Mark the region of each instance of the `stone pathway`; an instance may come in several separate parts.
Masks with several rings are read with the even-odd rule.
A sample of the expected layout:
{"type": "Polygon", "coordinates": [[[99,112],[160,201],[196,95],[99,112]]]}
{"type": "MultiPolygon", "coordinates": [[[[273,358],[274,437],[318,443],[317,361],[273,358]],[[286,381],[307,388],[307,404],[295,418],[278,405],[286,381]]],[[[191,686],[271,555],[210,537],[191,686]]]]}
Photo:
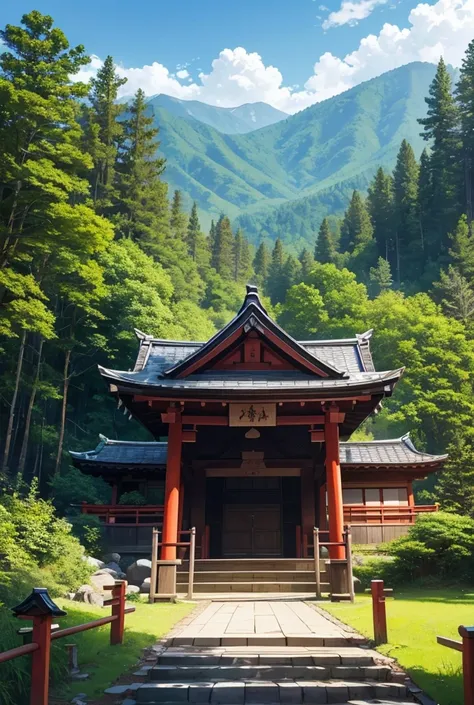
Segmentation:
{"type": "Polygon", "coordinates": [[[146,683],[136,683],[121,693],[128,698],[121,705],[171,705],[175,703],[190,703],[214,705],[316,705],[320,704],[355,705],[383,704],[414,705],[408,694],[404,674],[393,669],[393,661],[367,648],[363,637],[304,602],[267,600],[251,602],[212,602],[154,647],[156,658],[134,675],[147,677],[146,683]]]}

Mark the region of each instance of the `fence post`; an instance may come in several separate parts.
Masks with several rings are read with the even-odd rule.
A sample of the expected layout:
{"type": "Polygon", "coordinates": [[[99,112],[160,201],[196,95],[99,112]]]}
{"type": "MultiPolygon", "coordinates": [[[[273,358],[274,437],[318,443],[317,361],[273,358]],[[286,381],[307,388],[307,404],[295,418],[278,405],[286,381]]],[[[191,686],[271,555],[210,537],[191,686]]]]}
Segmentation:
{"type": "Polygon", "coordinates": [[[157,529],[153,526],[152,533],[151,570],[150,584],[149,601],[150,603],[154,603],[156,594],[157,580],[157,575],[158,545],[158,537],[159,533],[157,529]]]}
{"type": "Polygon", "coordinates": [[[23,602],[12,609],[14,615],[21,619],[33,619],[32,642],[38,644],[38,649],[32,655],[30,698],[30,705],[48,705],[49,693],[49,676],[51,641],[51,628],[53,617],[65,616],[66,612],[60,609],[51,599],[46,588],[34,588],[31,593],[23,602]]]}
{"type": "Polygon", "coordinates": [[[190,533],[189,563],[188,588],[188,593],[187,598],[191,600],[193,597],[194,575],[195,563],[195,555],[196,533],[196,528],[192,526],[190,533]]]}
{"type": "Polygon", "coordinates": [[[123,643],[125,612],[125,602],[127,581],[116,581],[112,589],[112,600],[118,600],[118,602],[112,604],[112,616],[116,616],[118,618],[111,623],[110,638],[110,645],[117,645],[123,643]]]}
{"type": "Polygon", "coordinates": [[[384,589],[384,580],[371,580],[371,587],[373,612],[374,640],[376,645],[387,643],[388,640],[387,635],[386,608],[384,589]]]}
{"type": "Polygon", "coordinates": [[[462,638],[463,647],[462,654],[463,675],[464,705],[474,705],[474,627],[468,627],[460,626],[458,630],[459,634],[462,638]]]}
{"type": "Polygon", "coordinates": [[[321,585],[320,562],[320,555],[319,534],[319,530],[316,526],[313,529],[313,541],[314,563],[316,586],[316,595],[317,599],[321,599],[321,585]]]}
{"type": "Polygon", "coordinates": [[[346,556],[347,564],[348,586],[348,592],[350,596],[350,601],[354,602],[355,597],[354,592],[353,567],[352,562],[352,537],[350,525],[346,525],[346,556]]]}

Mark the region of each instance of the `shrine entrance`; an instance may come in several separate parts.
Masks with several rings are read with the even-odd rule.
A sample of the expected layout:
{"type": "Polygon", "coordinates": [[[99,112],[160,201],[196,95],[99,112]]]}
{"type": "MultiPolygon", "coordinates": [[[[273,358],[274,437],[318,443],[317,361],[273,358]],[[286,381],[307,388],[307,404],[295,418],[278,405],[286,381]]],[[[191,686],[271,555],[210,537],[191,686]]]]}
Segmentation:
{"type": "Polygon", "coordinates": [[[282,555],[281,527],[281,518],[280,505],[258,505],[252,504],[246,505],[230,504],[224,505],[223,512],[222,552],[224,558],[239,557],[255,558],[260,557],[278,557],[282,555]]]}

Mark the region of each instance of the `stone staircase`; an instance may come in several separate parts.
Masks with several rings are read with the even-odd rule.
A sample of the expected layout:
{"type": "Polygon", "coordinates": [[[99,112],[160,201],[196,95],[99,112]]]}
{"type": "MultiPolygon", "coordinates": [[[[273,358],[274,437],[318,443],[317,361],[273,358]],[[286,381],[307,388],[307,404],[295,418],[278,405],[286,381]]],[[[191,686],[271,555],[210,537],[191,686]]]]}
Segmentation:
{"type": "Polygon", "coordinates": [[[313,637],[299,637],[299,646],[275,646],[275,637],[257,637],[245,646],[224,644],[232,640],[227,638],[213,640],[207,639],[208,645],[196,646],[196,637],[180,637],[168,641],[157,654],[156,663],[148,667],[148,681],[136,689],[136,704],[161,705],[180,703],[207,703],[211,705],[287,705],[310,704],[367,705],[371,703],[390,705],[413,705],[405,684],[405,674],[392,670],[390,663],[375,652],[354,645],[354,639],[339,640],[339,646],[324,646],[326,639],[320,636],[319,647],[313,637]]]}
{"type": "MultiPolygon", "coordinates": [[[[253,559],[244,558],[234,559],[204,559],[195,561],[194,594],[229,593],[289,593],[314,594],[316,590],[314,563],[312,559],[263,558],[253,559]]],[[[184,561],[177,574],[177,590],[178,594],[187,593],[189,575],[188,571],[189,565],[188,561],[184,561]]],[[[329,592],[329,586],[327,574],[322,563],[323,567],[321,574],[321,586],[322,592],[329,592]]]]}

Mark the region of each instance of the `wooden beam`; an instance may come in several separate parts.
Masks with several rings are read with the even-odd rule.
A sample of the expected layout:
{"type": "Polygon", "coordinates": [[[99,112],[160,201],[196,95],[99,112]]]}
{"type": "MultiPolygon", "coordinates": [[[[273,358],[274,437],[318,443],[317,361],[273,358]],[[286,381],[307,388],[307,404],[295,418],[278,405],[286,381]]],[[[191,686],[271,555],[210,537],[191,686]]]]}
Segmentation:
{"type": "Polygon", "coordinates": [[[219,426],[229,426],[229,420],[227,416],[193,415],[182,415],[182,423],[185,425],[196,425],[219,426]]]}
{"type": "Polygon", "coordinates": [[[308,425],[323,425],[325,421],[324,415],[295,415],[291,416],[277,416],[276,422],[276,426],[308,425]]]}

